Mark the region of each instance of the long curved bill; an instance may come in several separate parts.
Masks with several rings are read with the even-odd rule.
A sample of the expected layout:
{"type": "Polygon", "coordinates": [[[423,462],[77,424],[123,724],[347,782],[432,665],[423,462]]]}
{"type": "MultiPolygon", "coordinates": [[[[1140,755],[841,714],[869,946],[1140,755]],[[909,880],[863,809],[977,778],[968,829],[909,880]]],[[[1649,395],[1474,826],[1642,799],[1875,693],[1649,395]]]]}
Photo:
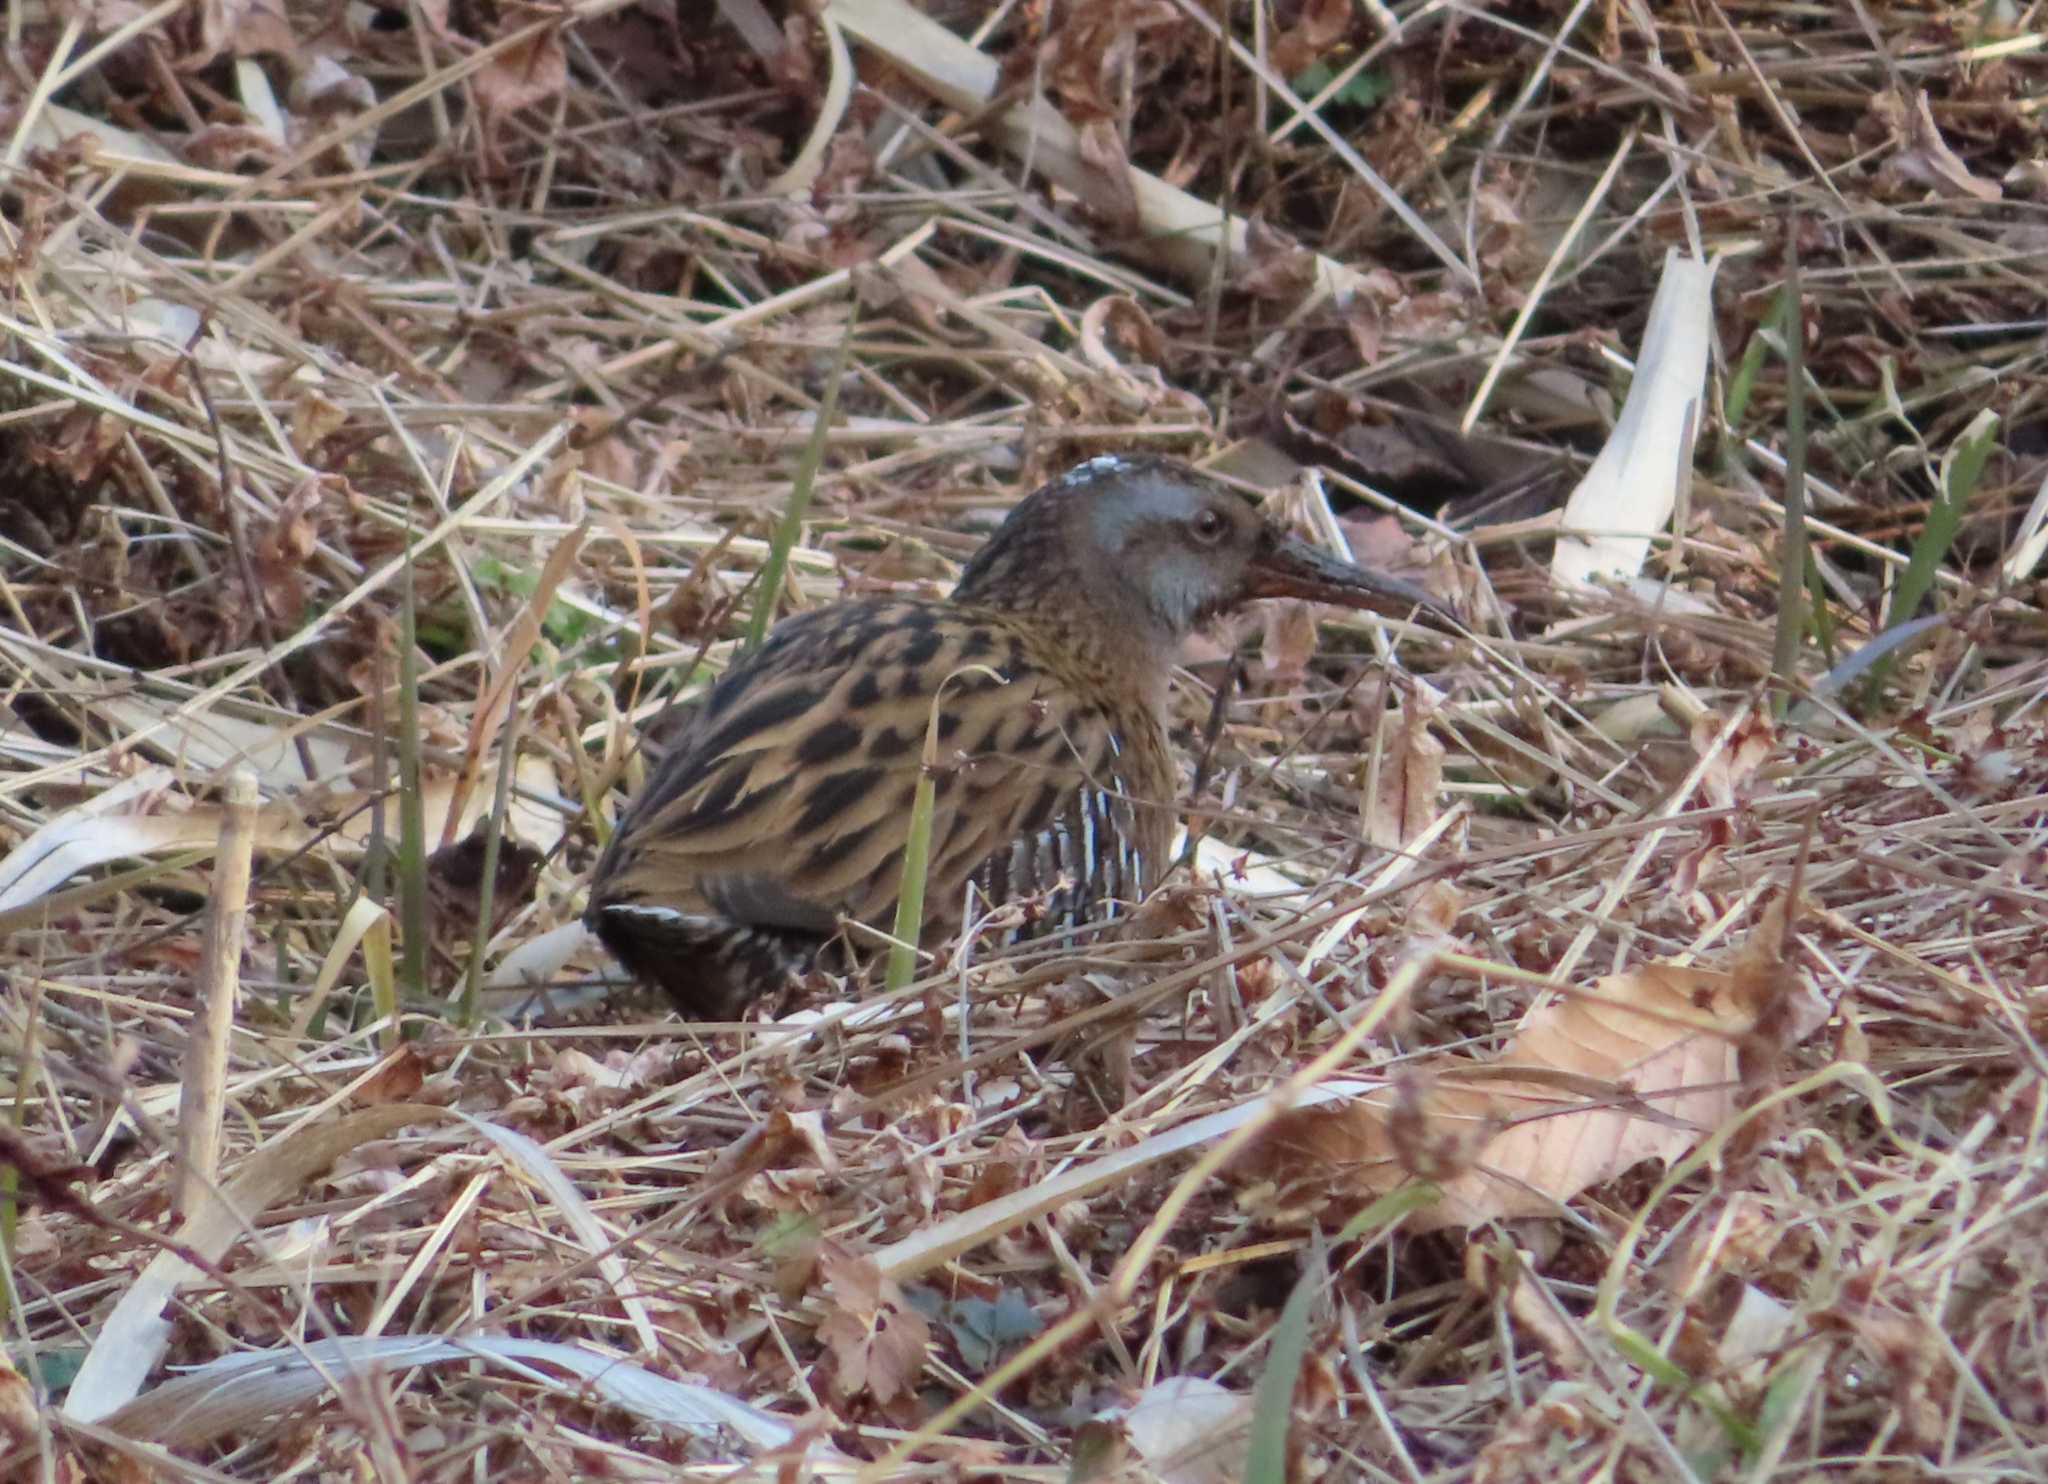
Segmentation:
{"type": "Polygon", "coordinates": [[[1247,567],[1249,597],[1296,597],[1398,617],[1415,619],[1447,631],[1461,632],[1463,628],[1451,608],[1418,586],[1332,556],[1294,537],[1282,537],[1274,546],[1254,557],[1247,567]]]}

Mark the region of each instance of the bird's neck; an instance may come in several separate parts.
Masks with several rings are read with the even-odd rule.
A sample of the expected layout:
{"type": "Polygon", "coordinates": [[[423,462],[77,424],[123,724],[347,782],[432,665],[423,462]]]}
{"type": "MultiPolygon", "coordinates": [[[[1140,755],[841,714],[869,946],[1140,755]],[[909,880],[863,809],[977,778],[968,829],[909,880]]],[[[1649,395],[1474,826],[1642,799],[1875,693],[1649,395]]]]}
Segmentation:
{"type": "Polygon", "coordinates": [[[1181,638],[1162,617],[1140,601],[1120,574],[1101,568],[1102,557],[1050,540],[1013,539],[985,549],[954,592],[954,602],[999,613],[1012,623],[1042,637],[1049,656],[1064,655],[1074,677],[1146,706],[1156,715],[1164,716],[1168,671],[1180,649],[1181,638]]]}
{"type": "Polygon", "coordinates": [[[1062,674],[1071,684],[1129,708],[1141,708],[1163,722],[1167,709],[1168,673],[1180,648],[1176,637],[1156,633],[1157,625],[1100,604],[1075,599],[1071,591],[1063,591],[1057,605],[985,605],[1004,621],[1030,636],[1039,661],[1062,674]]]}

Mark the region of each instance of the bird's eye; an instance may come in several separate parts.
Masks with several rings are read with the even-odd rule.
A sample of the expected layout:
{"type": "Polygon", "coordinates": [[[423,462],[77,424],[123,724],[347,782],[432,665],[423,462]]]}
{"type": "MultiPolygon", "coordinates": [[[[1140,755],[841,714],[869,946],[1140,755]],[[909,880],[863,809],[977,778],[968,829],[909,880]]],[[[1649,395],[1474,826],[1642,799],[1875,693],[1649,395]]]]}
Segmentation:
{"type": "Polygon", "coordinates": [[[1223,512],[1210,507],[1199,512],[1192,521],[1192,531],[1197,541],[1205,545],[1214,545],[1222,539],[1230,527],[1230,522],[1223,512]]]}

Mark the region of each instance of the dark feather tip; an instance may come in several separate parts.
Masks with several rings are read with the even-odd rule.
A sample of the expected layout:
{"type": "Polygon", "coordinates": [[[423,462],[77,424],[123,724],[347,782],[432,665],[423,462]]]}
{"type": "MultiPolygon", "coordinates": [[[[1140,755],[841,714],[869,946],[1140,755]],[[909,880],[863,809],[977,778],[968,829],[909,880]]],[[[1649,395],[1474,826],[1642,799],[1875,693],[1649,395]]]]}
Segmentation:
{"type": "Polygon", "coordinates": [[[632,904],[611,904],[594,908],[587,921],[593,933],[637,981],[660,988],[687,1017],[717,1021],[738,1021],[759,997],[812,968],[824,940],[821,936],[748,928],[670,909],[632,904]]]}

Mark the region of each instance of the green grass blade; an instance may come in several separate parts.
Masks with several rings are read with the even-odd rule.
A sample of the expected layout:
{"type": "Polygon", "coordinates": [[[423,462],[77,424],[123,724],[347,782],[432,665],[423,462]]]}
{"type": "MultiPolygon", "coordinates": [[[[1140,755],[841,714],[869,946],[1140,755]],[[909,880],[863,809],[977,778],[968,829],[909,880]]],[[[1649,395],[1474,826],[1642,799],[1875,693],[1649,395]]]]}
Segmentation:
{"type": "Polygon", "coordinates": [[[393,959],[391,919],[389,913],[379,913],[361,941],[362,952],[376,1018],[386,1022],[386,1029],[381,1033],[380,1044],[387,1053],[399,1045],[399,998],[393,959]]]}
{"type": "Polygon", "coordinates": [[[1724,426],[1728,438],[1740,442],[1736,430],[1745,415],[1773,335],[1784,325],[1792,299],[1789,290],[1781,293],[1749,339],[1737,368],[1730,377],[1724,403],[1724,426]]]}
{"type": "MultiPolygon", "coordinates": [[[[935,799],[934,769],[929,745],[926,762],[915,789],[908,835],[904,851],[900,889],[884,981],[886,990],[893,992],[904,988],[915,978],[928,870],[935,799]]],[[[936,736],[935,722],[931,735],[936,736]]]]}
{"type": "MultiPolygon", "coordinates": [[[[28,988],[25,1020],[13,1056],[14,1095],[8,1122],[17,1137],[29,1127],[31,1088],[40,1084],[40,1036],[42,1024],[42,995],[40,982],[28,988]]],[[[20,1210],[17,1198],[21,1171],[13,1164],[0,1160],[0,1322],[19,1312],[13,1264],[17,1245],[20,1210]]]]}
{"type": "Polygon", "coordinates": [[[1298,1281],[1273,1329],[1266,1368],[1256,1389],[1245,1484],[1287,1484],[1287,1456],[1294,1395],[1308,1341],[1309,1311],[1319,1280],[1319,1274],[1309,1271],[1298,1281]]]}
{"type": "Polygon", "coordinates": [[[1825,663],[1831,666],[1838,661],[1837,630],[1827,606],[1827,592],[1818,562],[1809,549],[1806,567],[1806,579],[1812,635],[1822,652],[1825,663]]]}
{"type": "Polygon", "coordinates": [[[893,940],[885,969],[884,988],[892,992],[902,989],[916,976],[917,947],[922,931],[935,808],[935,779],[938,771],[939,731],[946,689],[957,676],[971,672],[988,675],[1002,682],[1000,673],[981,665],[969,665],[947,675],[934,695],[922,748],[920,777],[914,792],[908,836],[904,851],[896,914],[892,926],[893,940]]]}
{"type": "MultiPolygon", "coordinates": [[[[1894,589],[1884,625],[1887,633],[1913,622],[1934,585],[1941,563],[1947,558],[1991,452],[1996,448],[2000,415],[1987,408],[1979,411],[1942,460],[1936,493],[1905,570],[1894,589]]],[[[1866,702],[1874,704],[1881,692],[1895,656],[1887,652],[1872,669],[1866,693],[1866,702]]]]}
{"type": "Polygon", "coordinates": [[[741,652],[745,653],[760,645],[772,625],[787,572],[789,554],[800,535],[823,458],[829,432],[835,416],[840,386],[847,372],[859,309],[856,303],[849,309],[849,317],[822,395],[811,436],[805,446],[784,512],[771,537],[769,553],[763,565],[741,652]]]}
{"type": "Polygon", "coordinates": [[[1723,1401],[1699,1385],[1695,1378],[1661,1350],[1647,1337],[1626,1325],[1616,1325],[1609,1330],[1610,1337],[1623,1358],[1650,1377],[1653,1382],[1699,1405],[1710,1414],[1732,1443],[1744,1453],[1753,1453],[1759,1440],[1756,1429],[1723,1401]]]}
{"type": "Polygon", "coordinates": [[[1442,1189],[1433,1183],[1418,1181],[1381,1196],[1350,1218],[1332,1240],[1334,1245],[1342,1245],[1371,1236],[1375,1238],[1414,1211],[1425,1209],[1441,1199],[1442,1189]]]}
{"type": "Polygon", "coordinates": [[[1773,650],[1773,675],[1780,688],[1777,703],[1780,713],[1790,704],[1805,629],[1806,575],[1805,482],[1807,447],[1805,374],[1803,348],[1804,312],[1798,248],[1799,225],[1796,218],[1789,220],[1786,241],[1784,311],[1780,318],[1786,368],[1786,463],[1783,504],[1785,510],[1779,581],[1779,604],[1773,650]]]}
{"type": "Polygon", "coordinates": [[[396,865],[402,942],[402,982],[408,995],[425,995],[428,955],[428,911],[424,809],[419,738],[417,619],[415,576],[409,539],[400,610],[398,709],[400,839],[396,865]]]}
{"type": "Polygon", "coordinates": [[[516,702],[509,707],[500,740],[500,761],[492,810],[486,822],[481,882],[478,894],[478,919],[464,982],[459,1024],[472,1029],[478,1020],[485,955],[495,913],[494,893],[513,777],[516,772],[522,711],[516,702]]]}
{"type": "Polygon", "coordinates": [[[1887,617],[1887,629],[1912,620],[1932,588],[1939,567],[1951,549],[1965,512],[1976,491],[1985,464],[1996,445],[2000,416],[1989,408],[1980,410],[1943,459],[1936,496],[1930,507],[1921,536],[1915,544],[1906,571],[1898,583],[1887,617]]]}

